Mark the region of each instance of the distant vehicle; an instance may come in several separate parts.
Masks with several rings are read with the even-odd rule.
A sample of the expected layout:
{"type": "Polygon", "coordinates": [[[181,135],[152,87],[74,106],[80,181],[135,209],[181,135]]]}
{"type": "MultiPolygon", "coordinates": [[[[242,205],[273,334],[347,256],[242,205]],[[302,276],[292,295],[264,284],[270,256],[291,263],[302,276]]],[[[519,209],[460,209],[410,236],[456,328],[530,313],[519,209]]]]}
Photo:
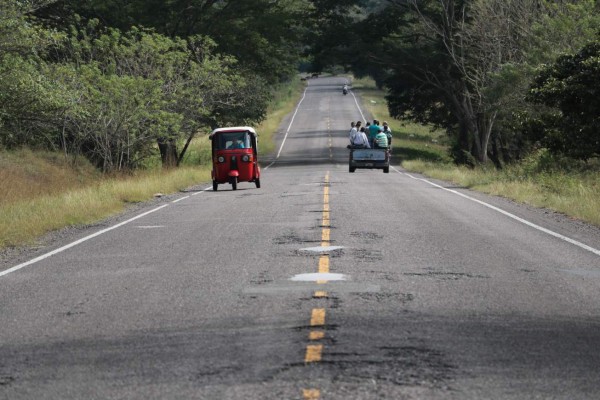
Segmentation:
{"type": "Polygon", "coordinates": [[[390,149],[386,148],[378,149],[379,148],[369,149],[350,148],[349,161],[349,172],[354,173],[357,168],[362,169],[382,169],[384,173],[389,173],[390,157],[390,149]]]}
{"type": "Polygon", "coordinates": [[[230,127],[216,129],[211,133],[209,137],[212,143],[212,159],[213,163],[212,176],[213,190],[217,191],[219,184],[228,183],[232,185],[232,189],[237,190],[238,182],[254,182],[257,189],[260,188],[260,168],[258,164],[257,141],[257,133],[252,127],[230,127]]]}

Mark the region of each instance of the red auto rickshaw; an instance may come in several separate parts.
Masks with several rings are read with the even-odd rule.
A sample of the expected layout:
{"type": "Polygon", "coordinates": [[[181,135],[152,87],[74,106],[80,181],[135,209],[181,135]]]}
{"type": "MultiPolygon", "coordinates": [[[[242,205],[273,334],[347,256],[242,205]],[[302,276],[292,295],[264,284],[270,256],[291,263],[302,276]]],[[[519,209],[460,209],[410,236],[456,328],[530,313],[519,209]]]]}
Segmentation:
{"type": "Polygon", "coordinates": [[[213,190],[217,191],[218,185],[224,183],[230,183],[233,190],[237,190],[237,186],[238,182],[255,182],[256,188],[260,188],[260,168],[258,164],[257,153],[257,133],[252,127],[231,127],[215,129],[209,136],[212,143],[212,157],[213,165],[212,174],[213,190]]]}

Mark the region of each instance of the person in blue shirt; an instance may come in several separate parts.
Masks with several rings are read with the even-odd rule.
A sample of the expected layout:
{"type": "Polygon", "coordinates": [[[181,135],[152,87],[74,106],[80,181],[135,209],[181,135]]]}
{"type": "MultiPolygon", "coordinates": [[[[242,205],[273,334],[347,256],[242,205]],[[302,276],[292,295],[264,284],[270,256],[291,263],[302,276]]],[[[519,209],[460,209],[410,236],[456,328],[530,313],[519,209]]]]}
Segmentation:
{"type": "Polygon", "coordinates": [[[369,132],[368,133],[370,143],[372,147],[376,136],[382,129],[379,125],[379,121],[377,120],[373,120],[373,122],[368,128],[369,132]]]}

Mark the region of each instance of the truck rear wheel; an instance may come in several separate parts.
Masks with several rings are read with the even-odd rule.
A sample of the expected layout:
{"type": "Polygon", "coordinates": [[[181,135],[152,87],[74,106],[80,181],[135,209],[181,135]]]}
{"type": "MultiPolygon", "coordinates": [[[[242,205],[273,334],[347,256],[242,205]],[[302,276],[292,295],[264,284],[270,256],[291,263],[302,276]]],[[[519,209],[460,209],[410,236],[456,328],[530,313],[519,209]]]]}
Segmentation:
{"type": "Polygon", "coordinates": [[[356,167],[354,167],[350,166],[349,168],[349,172],[352,173],[354,173],[356,169],[356,167]]]}

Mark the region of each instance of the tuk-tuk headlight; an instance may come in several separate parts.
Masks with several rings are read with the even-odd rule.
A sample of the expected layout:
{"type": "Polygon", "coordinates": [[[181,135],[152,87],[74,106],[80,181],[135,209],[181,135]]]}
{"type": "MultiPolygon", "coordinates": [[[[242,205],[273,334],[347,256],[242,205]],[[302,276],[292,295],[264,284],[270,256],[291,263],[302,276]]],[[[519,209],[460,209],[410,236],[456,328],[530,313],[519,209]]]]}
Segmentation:
{"type": "Polygon", "coordinates": [[[223,156],[219,156],[217,159],[217,160],[219,163],[223,163],[225,162],[225,158],[223,156]]]}
{"type": "Polygon", "coordinates": [[[245,155],[242,157],[242,161],[247,162],[249,162],[251,159],[249,155],[245,155]]]}

